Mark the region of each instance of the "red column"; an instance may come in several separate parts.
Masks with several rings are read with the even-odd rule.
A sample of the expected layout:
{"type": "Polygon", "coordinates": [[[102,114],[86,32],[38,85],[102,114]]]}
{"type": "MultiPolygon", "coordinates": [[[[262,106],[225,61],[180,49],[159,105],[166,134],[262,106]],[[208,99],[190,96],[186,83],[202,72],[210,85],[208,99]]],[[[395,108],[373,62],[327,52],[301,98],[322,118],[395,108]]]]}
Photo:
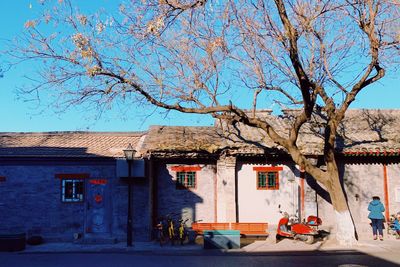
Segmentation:
{"type": "Polygon", "coordinates": [[[218,222],[218,191],[217,182],[218,182],[217,170],[215,170],[214,177],[214,221],[215,223],[218,222]]]}
{"type": "Polygon", "coordinates": [[[386,220],[390,219],[389,218],[389,200],[388,187],[388,183],[387,168],[386,164],[383,164],[383,168],[384,192],[384,198],[385,212],[386,220]]]}

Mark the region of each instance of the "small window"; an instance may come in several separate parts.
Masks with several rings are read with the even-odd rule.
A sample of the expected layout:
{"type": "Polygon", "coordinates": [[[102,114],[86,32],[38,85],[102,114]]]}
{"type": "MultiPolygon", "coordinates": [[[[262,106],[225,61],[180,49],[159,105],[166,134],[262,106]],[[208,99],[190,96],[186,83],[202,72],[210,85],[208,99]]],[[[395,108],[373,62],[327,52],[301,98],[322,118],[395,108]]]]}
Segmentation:
{"type": "Polygon", "coordinates": [[[196,172],[192,171],[188,171],[186,172],[177,172],[176,175],[177,180],[176,181],[176,185],[177,189],[190,188],[196,188],[196,172]]]}
{"type": "Polygon", "coordinates": [[[266,172],[261,171],[257,172],[257,189],[263,189],[274,190],[278,190],[279,188],[279,177],[278,172],[266,172]]]}
{"type": "Polygon", "coordinates": [[[84,180],[82,179],[62,179],[62,193],[61,198],[62,202],[83,202],[84,190],[84,180]]]}

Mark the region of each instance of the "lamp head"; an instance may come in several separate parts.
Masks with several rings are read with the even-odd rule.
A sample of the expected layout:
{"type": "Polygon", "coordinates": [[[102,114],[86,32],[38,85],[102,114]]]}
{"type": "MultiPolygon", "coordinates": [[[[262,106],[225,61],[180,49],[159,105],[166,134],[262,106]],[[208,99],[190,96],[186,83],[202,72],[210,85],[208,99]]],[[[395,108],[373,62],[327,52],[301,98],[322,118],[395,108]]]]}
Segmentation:
{"type": "Polygon", "coordinates": [[[129,144],[127,148],[123,150],[126,160],[128,160],[129,161],[134,159],[134,154],[135,156],[136,151],[132,146],[129,142],[129,144]]]}

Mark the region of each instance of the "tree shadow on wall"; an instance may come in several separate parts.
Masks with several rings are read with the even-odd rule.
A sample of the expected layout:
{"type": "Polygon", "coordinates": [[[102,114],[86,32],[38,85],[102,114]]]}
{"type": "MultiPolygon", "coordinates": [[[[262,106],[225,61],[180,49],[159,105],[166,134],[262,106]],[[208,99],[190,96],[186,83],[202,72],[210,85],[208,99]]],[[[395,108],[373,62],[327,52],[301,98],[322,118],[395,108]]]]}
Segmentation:
{"type": "MultiPolygon", "coordinates": [[[[198,220],[204,220],[204,218],[199,218],[196,208],[196,205],[204,202],[202,197],[199,196],[196,192],[201,186],[202,181],[199,173],[196,174],[196,188],[191,189],[185,188],[181,186],[177,186],[176,178],[171,175],[165,164],[160,164],[157,168],[157,174],[155,178],[155,186],[157,190],[155,194],[156,198],[154,219],[158,220],[169,216],[173,218],[176,223],[178,223],[180,219],[186,221],[186,226],[188,227],[194,222],[198,220]]],[[[190,166],[190,163],[186,164],[190,166]]]]}
{"type": "MultiPolygon", "coordinates": [[[[345,169],[345,165],[343,164],[339,164],[338,167],[340,183],[345,195],[346,201],[348,201],[347,191],[348,193],[348,191],[353,193],[357,191],[358,188],[359,190],[359,186],[354,183],[349,179],[344,179],[345,169]],[[345,188],[347,189],[343,190],[345,188]]],[[[316,192],[318,196],[325,200],[327,203],[332,204],[331,198],[328,191],[321,186],[312,176],[306,173],[304,178],[309,186],[316,192]]]]}

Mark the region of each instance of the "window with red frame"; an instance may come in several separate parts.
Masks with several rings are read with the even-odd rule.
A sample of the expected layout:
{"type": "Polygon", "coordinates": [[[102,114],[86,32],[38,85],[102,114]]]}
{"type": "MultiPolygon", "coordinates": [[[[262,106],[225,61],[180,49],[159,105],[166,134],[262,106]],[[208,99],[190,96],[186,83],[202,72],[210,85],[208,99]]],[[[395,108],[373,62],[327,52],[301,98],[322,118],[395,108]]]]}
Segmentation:
{"type": "Polygon", "coordinates": [[[252,170],[256,171],[257,189],[262,190],[278,190],[279,188],[279,172],[283,170],[283,167],[279,166],[255,166],[252,170]]]}
{"type": "Polygon", "coordinates": [[[176,185],[177,189],[190,188],[196,188],[196,172],[194,171],[180,171],[176,173],[176,185]]]}
{"type": "Polygon", "coordinates": [[[176,172],[176,188],[179,189],[192,189],[196,188],[197,184],[197,172],[201,170],[202,168],[201,166],[195,165],[187,165],[181,166],[183,165],[180,165],[176,166],[172,166],[170,170],[176,172]]]}
{"type": "Polygon", "coordinates": [[[279,189],[279,176],[278,172],[272,171],[258,171],[257,174],[257,189],[277,190],[279,189]]]}

